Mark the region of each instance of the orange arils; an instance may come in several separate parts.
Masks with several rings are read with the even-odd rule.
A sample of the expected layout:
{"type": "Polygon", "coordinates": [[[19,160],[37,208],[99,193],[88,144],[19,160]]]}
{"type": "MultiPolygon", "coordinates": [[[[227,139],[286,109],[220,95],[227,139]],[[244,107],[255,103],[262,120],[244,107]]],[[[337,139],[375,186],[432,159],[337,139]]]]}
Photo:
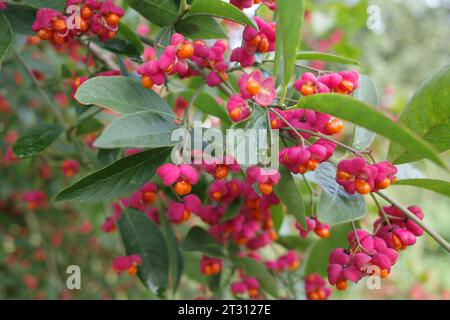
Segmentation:
{"type": "Polygon", "coordinates": [[[153,87],[154,84],[151,78],[147,76],[143,76],[145,77],[142,77],[141,82],[142,86],[149,89],[153,87]]]}
{"type": "Polygon", "coordinates": [[[259,93],[260,89],[260,87],[259,83],[254,80],[249,80],[246,86],[246,89],[249,94],[253,96],[259,93]]]}
{"type": "Polygon", "coordinates": [[[352,175],[348,173],[343,171],[339,171],[337,174],[337,179],[340,180],[348,180],[352,179],[353,176],[352,175]]]}
{"type": "Polygon", "coordinates": [[[178,58],[183,59],[188,59],[192,56],[194,52],[194,48],[192,44],[191,43],[186,41],[182,44],[181,45],[177,52],[177,54],[178,58]]]}
{"type": "Polygon", "coordinates": [[[302,86],[300,91],[303,96],[306,96],[313,95],[315,92],[316,91],[314,86],[308,85],[306,85],[306,84],[302,86]]]}
{"type": "Polygon", "coordinates": [[[335,118],[331,118],[329,122],[327,124],[325,128],[326,132],[331,135],[333,135],[339,133],[344,129],[344,125],[342,121],[339,119],[335,118]]]}
{"type": "Polygon", "coordinates": [[[186,195],[188,194],[192,191],[192,187],[189,182],[185,181],[180,181],[176,183],[174,189],[176,194],[180,195],[186,195]]]}
{"type": "Polygon", "coordinates": [[[85,6],[82,8],[81,9],[80,13],[82,18],[85,19],[89,19],[93,14],[92,10],[89,7],[85,6]]]}
{"type": "Polygon", "coordinates": [[[228,175],[228,171],[229,173],[228,167],[225,165],[219,165],[218,167],[217,165],[215,172],[215,176],[219,179],[225,179],[228,175]]]}
{"type": "Polygon", "coordinates": [[[321,228],[317,229],[317,227],[314,231],[315,234],[321,238],[328,238],[330,235],[330,231],[326,228],[321,228]]]}
{"type": "Polygon", "coordinates": [[[318,163],[320,162],[314,159],[311,159],[306,162],[306,168],[307,166],[308,170],[313,171],[318,167],[320,163],[318,163]]]}
{"type": "Polygon", "coordinates": [[[43,40],[51,40],[53,37],[54,32],[46,29],[40,29],[37,34],[40,39],[43,40]]]}
{"type": "Polygon", "coordinates": [[[61,19],[57,19],[53,21],[53,28],[58,32],[65,32],[67,28],[67,25],[65,21],[61,19]]]}
{"type": "Polygon", "coordinates": [[[120,20],[120,16],[116,15],[118,14],[111,13],[107,15],[105,19],[108,25],[113,26],[117,26],[119,24],[120,20]]]}
{"type": "Polygon", "coordinates": [[[273,186],[271,184],[267,183],[260,183],[259,185],[259,189],[263,195],[270,195],[273,191],[273,186]]]}
{"type": "Polygon", "coordinates": [[[368,182],[363,180],[356,180],[355,183],[355,188],[357,192],[364,195],[369,193],[371,192],[371,188],[368,182]]]}
{"type": "Polygon", "coordinates": [[[339,291],[343,291],[347,289],[347,281],[345,280],[340,280],[336,283],[336,287],[339,291]]]}
{"type": "Polygon", "coordinates": [[[155,192],[145,191],[147,192],[143,192],[142,197],[142,201],[147,204],[154,204],[156,202],[157,196],[155,192]]]}

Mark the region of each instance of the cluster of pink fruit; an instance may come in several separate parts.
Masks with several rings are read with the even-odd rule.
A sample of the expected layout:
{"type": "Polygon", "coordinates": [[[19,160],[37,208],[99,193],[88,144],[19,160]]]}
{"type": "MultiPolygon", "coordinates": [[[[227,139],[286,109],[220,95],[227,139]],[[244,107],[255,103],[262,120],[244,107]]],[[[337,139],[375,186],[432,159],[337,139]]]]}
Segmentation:
{"type": "Polygon", "coordinates": [[[336,181],[350,194],[357,192],[361,194],[367,194],[371,192],[376,192],[387,188],[396,181],[397,167],[386,161],[370,165],[367,162],[364,158],[358,157],[354,159],[344,160],[339,163],[337,169],[336,181]]]}
{"type": "MultiPolygon", "coordinates": [[[[416,241],[416,237],[421,236],[424,231],[414,221],[410,219],[398,208],[392,206],[382,208],[383,212],[379,212],[380,217],[374,224],[374,233],[373,235],[363,230],[355,230],[348,234],[349,249],[339,248],[332,251],[329,258],[328,274],[328,278],[331,285],[335,285],[338,290],[345,290],[347,287],[347,281],[356,282],[360,281],[364,276],[377,276],[381,278],[386,278],[391,272],[391,267],[397,262],[398,256],[398,251],[403,250],[407,247],[413,245],[416,241]]],[[[414,205],[408,208],[420,221],[424,216],[422,210],[414,205]]]]}
{"type": "Polygon", "coordinates": [[[90,32],[96,35],[103,41],[112,39],[116,36],[121,18],[124,14],[124,10],[114,5],[112,0],[96,1],[98,0],[69,0],[65,3],[71,12],[75,12],[75,15],[66,16],[55,10],[47,8],[42,8],[37,11],[36,19],[32,26],[32,30],[37,33],[38,37],[43,40],[47,40],[56,45],[63,45],[78,36],[90,32]],[[73,6],[78,6],[79,10],[73,10],[73,6]]]}

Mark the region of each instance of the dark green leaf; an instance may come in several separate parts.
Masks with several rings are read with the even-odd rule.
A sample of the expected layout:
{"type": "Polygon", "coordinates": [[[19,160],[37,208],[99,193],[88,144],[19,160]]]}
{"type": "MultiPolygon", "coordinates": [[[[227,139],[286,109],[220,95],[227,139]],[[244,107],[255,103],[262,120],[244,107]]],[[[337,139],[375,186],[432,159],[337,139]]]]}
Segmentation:
{"type": "Polygon", "coordinates": [[[154,49],[155,47],[157,57],[160,57],[163,52],[165,47],[166,47],[170,44],[171,38],[175,31],[174,30],[173,26],[166,26],[168,27],[161,28],[161,29],[158,33],[155,38],[155,44],[154,49]]]}
{"type": "Polygon", "coordinates": [[[202,255],[195,252],[183,251],[182,256],[183,256],[184,264],[184,272],[188,277],[197,282],[206,284],[208,281],[208,277],[207,277],[201,273],[200,268],[201,259],[202,255]]]}
{"type": "Polygon", "coordinates": [[[36,10],[32,8],[24,6],[12,5],[8,5],[8,7],[3,13],[7,18],[10,24],[12,29],[16,34],[28,35],[32,35],[36,34],[32,31],[31,27],[35,19],[36,14],[36,10]]]}
{"type": "Polygon", "coordinates": [[[342,187],[338,185],[335,178],[336,176],[336,168],[333,164],[326,162],[319,166],[314,173],[316,182],[323,189],[319,203],[318,214],[323,222],[333,225],[353,221],[360,219],[366,215],[366,204],[363,196],[359,194],[351,195],[346,192],[342,187]]]}
{"type": "Polygon", "coordinates": [[[352,229],[350,224],[343,225],[337,226],[331,229],[329,238],[317,240],[309,246],[305,254],[304,267],[304,276],[310,275],[316,272],[323,277],[327,277],[327,270],[330,252],[336,248],[341,247],[345,248],[349,246],[348,245],[347,235],[352,229]]]}
{"type": "Polygon", "coordinates": [[[301,32],[304,16],[305,9],[304,0],[277,0],[277,17],[276,40],[275,67],[275,76],[281,70],[283,91],[285,95],[289,83],[293,74],[297,57],[297,51],[300,44],[301,32]]]}
{"type": "Polygon", "coordinates": [[[48,147],[54,142],[63,131],[63,129],[61,126],[49,124],[44,124],[31,129],[27,132],[19,137],[19,138],[13,146],[13,151],[15,155],[19,158],[29,158],[35,156],[48,147]]]}
{"type": "Polygon", "coordinates": [[[66,64],[62,64],[61,67],[61,74],[62,78],[66,79],[68,78],[72,78],[73,76],[73,75],[70,69],[66,64]]]}
{"type": "Polygon", "coordinates": [[[176,1],[172,0],[125,0],[129,5],[147,19],[152,22],[159,26],[165,26],[169,25],[174,22],[177,18],[178,14],[178,5],[176,1]]]}
{"type": "Polygon", "coordinates": [[[277,241],[277,243],[289,250],[293,250],[306,251],[307,247],[311,244],[312,240],[309,238],[304,239],[297,234],[297,235],[288,236],[280,237],[277,241]]]}
{"type": "Polygon", "coordinates": [[[217,242],[209,235],[207,231],[200,227],[197,226],[190,229],[187,235],[183,244],[182,249],[186,251],[198,251],[203,253],[209,256],[216,257],[223,257],[222,245],[217,242]]]}
{"type": "Polygon", "coordinates": [[[8,20],[3,13],[0,12],[0,71],[4,59],[9,51],[13,43],[14,37],[13,32],[11,28],[11,26],[8,20]]]}
{"type": "Polygon", "coordinates": [[[378,112],[371,107],[353,98],[339,94],[319,94],[302,98],[295,108],[305,108],[333,115],[342,119],[350,121],[355,124],[370,130],[392,141],[400,144],[410,151],[416,154],[420,154],[446,169],[447,167],[443,160],[439,157],[434,148],[420,138],[411,133],[409,130],[394,122],[389,118],[383,114],[378,112]]]}
{"type": "Polygon", "coordinates": [[[122,150],[120,149],[100,149],[97,156],[101,166],[107,166],[114,162],[118,159],[121,154],[122,150]]]}
{"type": "Polygon", "coordinates": [[[116,54],[127,56],[137,59],[140,59],[141,53],[137,47],[132,43],[128,41],[119,38],[115,38],[104,42],[94,38],[90,40],[104,49],[116,54]]]}
{"type": "Polygon", "coordinates": [[[218,22],[212,17],[202,16],[191,16],[193,17],[188,17],[177,23],[175,27],[176,31],[192,39],[220,39],[227,38],[227,34],[225,32],[218,22]]]}
{"type": "Polygon", "coordinates": [[[237,200],[236,200],[228,206],[223,216],[222,217],[220,222],[223,223],[228,221],[232,219],[238,215],[242,206],[243,202],[244,201],[240,198],[237,200]]]}
{"type": "Polygon", "coordinates": [[[141,41],[138,35],[126,24],[122,22],[121,22],[119,26],[118,35],[129,43],[132,44],[139,53],[142,54],[144,50],[144,46],[141,41]]]}
{"type": "Polygon", "coordinates": [[[280,200],[286,207],[289,213],[293,215],[300,224],[306,229],[305,210],[305,205],[299,189],[296,184],[290,172],[284,167],[280,167],[281,179],[279,183],[274,187],[274,191],[280,200]]]}
{"type": "Polygon", "coordinates": [[[68,188],[60,192],[56,197],[55,201],[93,202],[98,202],[114,200],[137,190],[145,183],[151,180],[155,173],[157,168],[165,162],[170,154],[171,148],[161,148],[141,152],[124,158],[117,161],[110,165],[83,178],[68,188]]]}
{"type": "Polygon", "coordinates": [[[164,232],[165,237],[168,248],[169,256],[169,263],[171,274],[171,282],[174,293],[178,287],[183,271],[184,263],[179,244],[174,232],[173,226],[169,222],[166,214],[164,214],[163,210],[159,210],[163,213],[159,215],[161,223],[162,228],[164,232]]]}
{"type": "Polygon", "coordinates": [[[154,91],[146,89],[138,82],[126,77],[95,77],[85,82],[77,91],[75,97],[80,103],[87,105],[95,105],[113,110],[114,111],[123,114],[133,113],[143,111],[153,112],[172,119],[175,117],[169,105],[158,95],[154,91]]]}
{"type": "Polygon", "coordinates": [[[450,183],[447,181],[432,179],[406,179],[402,180],[399,180],[394,183],[393,186],[412,186],[433,191],[444,195],[448,197],[450,197],[450,183]]]}
{"type": "Polygon", "coordinates": [[[278,297],[278,293],[277,284],[274,277],[273,277],[265,266],[259,262],[253,259],[249,258],[239,258],[237,257],[233,259],[235,263],[238,268],[243,270],[246,275],[252,277],[256,277],[258,280],[263,290],[272,296],[276,298],[278,297]]]}
{"type": "Polygon", "coordinates": [[[305,51],[297,54],[297,60],[321,61],[326,62],[354,65],[360,65],[359,61],[349,58],[338,55],[320,52],[309,52],[305,51]]]}
{"type": "MultiPolygon", "coordinates": [[[[436,148],[438,152],[443,152],[450,149],[450,69],[450,65],[447,65],[430,79],[423,83],[413,96],[400,116],[399,123],[410,129],[414,133],[436,148]]],[[[427,157],[426,153],[413,152],[415,150],[408,150],[408,147],[400,142],[392,141],[389,150],[389,160],[398,164],[411,162],[420,160],[427,157]]]]}
{"type": "Polygon", "coordinates": [[[76,134],[78,136],[79,136],[91,133],[96,132],[102,128],[103,128],[103,124],[98,120],[94,118],[89,118],[79,123],[81,124],[77,127],[76,134]]]}
{"type": "Polygon", "coordinates": [[[281,228],[282,225],[284,220],[284,216],[285,216],[283,207],[281,204],[277,204],[279,205],[271,206],[270,209],[272,218],[274,226],[274,230],[278,233],[281,228]]]}
{"type": "Polygon", "coordinates": [[[171,122],[159,115],[152,112],[139,112],[122,116],[114,120],[103,132],[94,144],[96,147],[106,149],[126,147],[141,148],[155,148],[167,146],[174,146],[178,141],[171,141],[171,133],[179,127],[171,122]]]}
{"type": "Polygon", "coordinates": [[[156,224],[143,213],[127,207],[124,211],[118,224],[127,255],[138,254],[142,260],[142,264],[138,266],[138,275],[143,284],[155,293],[162,294],[168,286],[168,272],[169,266],[168,249],[162,233],[156,224]]]}
{"type": "Polygon", "coordinates": [[[188,17],[205,15],[210,16],[217,17],[237,22],[244,25],[248,25],[256,29],[258,28],[254,21],[249,18],[245,13],[234,6],[228,3],[224,2],[220,0],[196,0],[192,5],[188,13],[188,17]]]}
{"type": "MultiPolygon", "coordinates": [[[[206,93],[200,93],[196,99],[195,98],[194,104],[195,108],[201,111],[206,114],[212,115],[220,119],[225,124],[231,124],[231,122],[226,111],[224,107],[219,104],[212,96],[206,93]]],[[[194,91],[186,91],[179,94],[188,101],[190,101],[194,91]]]]}
{"type": "Polygon", "coordinates": [[[66,0],[24,0],[23,2],[31,7],[38,9],[43,8],[50,8],[58,11],[63,12],[64,8],[65,8],[66,0]]]}

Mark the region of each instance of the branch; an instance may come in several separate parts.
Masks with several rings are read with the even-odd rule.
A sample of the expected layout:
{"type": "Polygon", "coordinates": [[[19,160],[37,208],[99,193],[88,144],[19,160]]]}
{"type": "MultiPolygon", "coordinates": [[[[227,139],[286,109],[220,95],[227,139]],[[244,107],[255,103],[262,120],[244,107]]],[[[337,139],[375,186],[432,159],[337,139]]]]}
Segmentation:
{"type": "Polygon", "coordinates": [[[115,56],[114,54],[102,49],[101,47],[94,43],[90,43],[89,47],[92,54],[104,63],[109,69],[114,70],[119,70],[119,66],[117,64],[114,60],[115,56]]]}

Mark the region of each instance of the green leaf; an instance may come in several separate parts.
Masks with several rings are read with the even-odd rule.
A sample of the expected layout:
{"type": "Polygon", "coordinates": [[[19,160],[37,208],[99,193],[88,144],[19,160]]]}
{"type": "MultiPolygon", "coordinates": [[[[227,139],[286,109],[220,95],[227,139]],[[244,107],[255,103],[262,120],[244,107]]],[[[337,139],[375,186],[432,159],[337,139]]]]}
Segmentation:
{"type": "Polygon", "coordinates": [[[351,195],[346,192],[336,181],[336,167],[332,164],[327,162],[320,165],[314,172],[315,181],[323,189],[319,202],[318,213],[321,220],[322,221],[328,224],[334,225],[361,219],[366,215],[366,204],[363,196],[359,194],[351,195]]]}
{"type": "Polygon", "coordinates": [[[3,13],[0,12],[0,71],[4,59],[12,46],[14,38],[14,35],[10,24],[8,20],[3,13]]]}
{"type": "Polygon", "coordinates": [[[321,61],[326,62],[353,65],[361,65],[359,61],[349,58],[338,55],[320,52],[314,52],[302,51],[304,52],[297,53],[297,60],[321,61]]]}
{"type": "MultiPolygon", "coordinates": [[[[194,104],[195,108],[206,114],[214,116],[218,118],[225,124],[231,124],[231,122],[226,111],[224,107],[219,104],[214,97],[206,93],[200,93],[196,99],[195,98],[194,104]]],[[[194,92],[194,91],[185,91],[179,94],[189,102],[194,92]]]]}
{"type": "Polygon", "coordinates": [[[183,259],[185,268],[184,267],[184,272],[188,277],[197,282],[205,284],[208,283],[208,277],[202,274],[199,267],[201,262],[202,256],[202,255],[194,252],[184,251],[183,250],[182,255],[183,259]]]}
{"type": "Polygon", "coordinates": [[[229,20],[258,29],[258,28],[254,21],[248,17],[245,13],[234,6],[228,3],[224,2],[220,0],[195,0],[190,9],[186,18],[194,16],[201,16],[203,15],[216,17],[225,19],[229,20]]]}
{"type": "MultiPolygon", "coordinates": [[[[368,104],[377,108],[380,103],[380,99],[377,87],[375,83],[372,79],[365,75],[361,75],[359,83],[359,87],[355,91],[353,96],[360,101],[368,104]]],[[[359,126],[355,126],[352,147],[358,150],[364,150],[370,147],[375,139],[376,135],[373,132],[359,126]]]]}
{"type": "Polygon", "coordinates": [[[224,30],[221,26],[213,17],[203,16],[191,16],[193,17],[188,17],[177,23],[175,27],[176,31],[192,39],[222,39],[228,37],[224,30]]]}
{"type": "Polygon", "coordinates": [[[170,154],[171,148],[161,148],[141,152],[121,159],[108,166],[85,177],[78,181],[68,188],[60,192],[56,197],[55,201],[92,202],[98,202],[114,200],[137,190],[145,183],[151,180],[155,174],[157,168],[165,162],[170,154]]]}
{"type": "Polygon", "coordinates": [[[424,189],[425,189],[439,193],[448,197],[450,197],[450,183],[447,181],[440,180],[434,179],[405,179],[403,180],[399,180],[394,183],[393,186],[411,186],[418,187],[424,189]]]}
{"type": "Polygon", "coordinates": [[[283,89],[283,95],[285,95],[289,81],[290,81],[293,74],[297,57],[297,51],[300,44],[301,32],[304,16],[305,9],[304,0],[277,0],[277,19],[276,38],[275,69],[274,74],[277,76],[280,70],[282,77],[281,81],[283,89]]]}
{"type": "Polygon", "coordinates": [[[62,64],[61,67],[61,74],[62,78],[66,79],[68,78],[72,78],[73,76],[73,75],[68,65],[66,64],[62,64]]]}
{"type": "Polygon", "coordinates": [[[118,160],[118,159],[122,154],[122,150],[120,149],[100,149],[97,155],[97,157],[101,166],[107,166],[114,162],[118,160]]]}
{"type": "Polygon", "coordinates": [[[323,277],[327,277],[327,270],[330,252],[336,248],[341,247],[346,248],[348,245],[347,235],[352,229],[350,224],[343,225],[337,226],[331,229],[329,238],[317,240],[309,246],[305,254],[304,265],[304,276],[310,275],[316,272],[323,277]]]}
{"type": "Polygon", "coordinates": [[[238,215],[242,206],[243,202],[242,198],[239,198],[229,205],[226,210],[220,221],[222,223],[226,222],[232,219],[238,215]]]}
{"type": "Polygon", "coordinates": [[[289,250],[293,250],[306,251],[307,247],[311,244],[312,241],[310,237],[305,239],[301,238],[298,234],[296,235],[280,237],[277,241],[277,243],[289,250]]]}
{"type": "Polygon", "coordinates": [[[15,155],[19,158],[29,158],[35,156],[48,147],[56,140],[63,131],[62,127],[58,125],[48,124],[43,124],[31,129],[27,132],[20,136],[13,146],[13,151],[15,155]]]}
{"type": "Polygon", "coordinates": [[[89,118],[81,122],[76,131],[76,135],[79,136],[91,133],[96,132],[102,128],[103,128],[103,123],[102,123],[98,120],[95,118],[89,118]]]}
{"type": "MultiPolygon", "coordinates": [[[[179,244],[174,232],[173,226],[169,222],[166,214],[163,213],[159,215],[162,227],[168,248],[169,256],[169,263],[171,275],[171,282],[174,293],[178,287],[183,272],[184,266],[184,261],[181,252],[179,244]]],[[[164,212],[162,209],[160,212],[164,212]]]]}
{"type": "Polygon", "coordinates": [[[118,35],[129,43],[135,47],[135,48],[139,53],[139,55],[143,53],[144,49],[144,46],[141,41],[138,35],[126,24],[122,22],[119,25],[118,35]]]}
{"type": "Polygon", "coordinates": [[[282,226],[284,219],[285,214],[284,213],[284,209],[281,203],[270,207],[270,210],[274,226],[274,230],[278,233],[280,230],[282,226]]]}
{"type": "Polygon", "coordinates": [[[26,6],[12,5],[8,4],[8,7],[3,13],[7,18],[13,31],[17,34],[28,35],[32,35],[36,34],[32,31],[31,27],[35,19],[36,15],[36,10],[32,8],[26,6]]]}
{"type": "MultiPolygon", "coordinates": [[[[450,149],[450,82],[450,65],[447,65],[428,80],[423,83],[408,103],[400,116],[399,123],[405,126],[418,136],[423,138],[427,142],[434,146],[440,153],[450,149]]],[[[404,144],[392,142],[389,149],[389,160],[397,164],[406,163],[420,160],[426,157],[426,153],[418,153],[408,149],[404,144]]]]}
{"type": "Polygon", "coordinates": [[[82,104],[89,105],[94,105],[106,108],[122,114],[133,113],[143,111],[147,111],[156,113],[171,119],[176,118],[169,105],[158,95],[154,91],[146,89],[138,82],[126,77],[95,77],[83,83],[77,91],[75,96],[76,100],[82,104]]]}
{"type": "Polygon", "coordinates": [[[235,257],[233,259],[236,265],[239,269],[243,270],[246,275],[248,276],[257,278],[263,290],[272,296],[276,298],[278,297],[278,291],[277,284],[274,277],[273,277],[265,266],[259,262],[253,259],[249,258],[243,258],[235,257]]]}
{"type": "Polygon", "coordinates": [[[155,42],[154,49],[155,47],[157,57],[160,57],[163,52],[164,52],[164,48],[168,46],[170,43],[172,35],[175,33],[173,26],[166,26],[168,27],[161,28],[155,38],[155,42]]]}
{"type": "Polygon", "coordinates": [[[200,227],[196,226],[191,228],[188,233],[183,244],[182,249],[186,251],[198,251],[212,257],[223,257],[222,245],[217,242],[211,237],[207,231],[200,227]]]}
{"type": "Polygon", "coordinates": [[[348,96],[337,94],[319,94],[302,98],[295,108],[304,108],[326,113],[351,122],[362,127],[370,130],[392,141],[400,144],[413,153],[422,155],[446,169],[447,167],[443,160],[437,154],[434,148],[420,138],[411,133],[409,130],[394,122],[383,114],[378,112],[368,105],[348,96]]]}
{"type": "Polygon", "coordinates": [[[171,133],[179,127],[158,114],[146,111],[128,114],[114,120],[103,132],[93,144],[99,148],[108,149],[128,147],[139,148],[155,148],[167,146],[174,146],[178,141],[171,141],[171,133]]]}
{"type": "Polygon", "coordinates": [[[165,26],[169,25],[174,22],[177,18],[178,14],[178,5],[176,1],[172,0],[125,0],[132,8],[138,12],[144,17],[153,23],[159,26],[165,26]]]}
{"type": "Polygon", "coordinates": [[[135,45],[126,40],[118,38],[111,39],[106,42],[100,40],[95,38],[91,38],[90,41],[93,42],[104,49],[116,54],[127,56],[137,59],[140,59],[141,53],[135,46],[135,45]]]}
{"type": "Polygon", "coordinates": [[[281,174],[281,178],[279,183],[274,187],[274,191],[280,200],[286,207],[289,213],[293,215],[300,224],[306,229],[305,209],[305,205],[299,189],[294,180],[290,172],[284,167],[280,167],[279,171],[281,174]]]}
{"type": "Polygon", "coordinates": [[[138,254],[142,260],[142,264],[138,266],[138,275],[143,284],[155,293],[162,294],[168,286],[168,272],[169,266],[168,249],[162,233],[158,226],[142,212],[129,208],[125,209],[121,218],[118,223],[121,235],[127,255],[138,254]]]}
{"type": "Polygon", "coordinates": [[[64,8],[65,8],[66,0],[24,0],[23,2],[31,7],[38,9],[43,8],[50,8],[58,11],[63,12],[64,8]]]}

